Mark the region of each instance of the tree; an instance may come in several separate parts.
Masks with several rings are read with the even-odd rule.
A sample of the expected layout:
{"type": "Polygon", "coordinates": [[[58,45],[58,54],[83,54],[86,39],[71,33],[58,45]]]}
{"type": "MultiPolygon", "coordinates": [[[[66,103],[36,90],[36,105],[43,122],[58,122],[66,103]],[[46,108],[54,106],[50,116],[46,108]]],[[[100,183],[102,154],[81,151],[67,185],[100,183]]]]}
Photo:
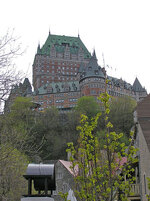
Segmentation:
{"type": "Polygon", "coordinates": [[[78,100],[76,110],[81,114],[85,114],[90,119],[95,116],[99,111],[100,113],[100,106],[96,101],[94,97],[90,96],[84,96],[82,97],[78,100]]]}
{"type": "Polygon", "coordinates": [[[66,159],[66,153],[67,143],[71,141],[76,142],[77,140],[77,134],[76,127],[78,124],[78,114],[74,111],[71,112],[67,114],[61,113],[60,114],[56,108],[50,108],[45,111],[41,113],[40,114],[37,120],[37,122],[34,128],[34,132],[36,133],[36,137],[35,142],[38,143],[38,141],[41,141],[41,138],[44,137],[44,145],[41,150],[40,154],[39,154],[42,160],[48,160],[57,159],[59,158],[66,159]]]}
{"type": "Polygon", "coordinates": [[[25,186],[27,186],[24,179],[22,177],[29,162],[29,160],[35,161],[35,156],[39,154],[39,150],[42,144],[42,139],[39,145],[34,143],[36,137],[36,133],[32,132],[36,122],[36,111],[33,110],[34,106],[30,98],[18,97],[13,104],[9,113],[4,114],[0,116],[0,124],[1,122],[0,129],[0,201],[10,200],[14,200],[19,201],[22,194],[25,193],[25,186]]]}
{"type": "Polygon", "coordinates": [[[23,174],[25,174],[26,169],[29,162],[27,156],[26,156],[22,153],[21,153],[16,149],[12,148],[11,154],[9,153],[10,147],[11,145],[8,146],[8,143],[7,146],[3,147],[4,148],[0,150],[1,154],[6,155],[7,153],[7,157],[0,161],[0,200],[3,201],[10,200],[20,201],[20,197],[24,194],[26,194],[27,188],[27,184],[23,177],[23,174]]]}
{"type": "MultiPolygon", "coordinates": [[[[16,148],[23,153],[28,155],[29,156],[33,159],[38,153],[43,143],[42,138],[39,144],[34,142],[37,137],[34,129],[36,124],[36,118],[37,120],[36,111],[32,109],[34,108],[34,104],[31,100],[30,98],[22,97],[17,97],[11,107],[11,111],[8,113],[4,114],[0,116],[0,120],[1,126],[0,131],[1,133],[0,138],[0,142],[1,146],[0,149],[8,145],[10,146],[10,154],[12,149],[16,148]]],[[[5,156],[1,155],[3,159],[5,156]]]]}
{"type": "Polygon", "coordinates": [[[100,99],[104,106],[105,120],[105,132],[104,139],[105,143],[102,149],[100,149],[99,142],[95,134],[95,129],[97,125],[98,120],[101,115],[102,114],[98,113],[89,124],[88,120],[88,116],[82,115],[81,122],[81,126],[77,127],[80,131],[79,140],[78,139],[79,144],[77,148],[71,143],[68,144],[69,147],[67,151],[72,152],[71,162],[72,160],[72,168],[74,172],[75,176],[75,182],[77,187],[76,192],[77,197],[83,201],[91,201],[89,200],[98,201],[98,200],[105,201],[113,201],[118,198],[118,199],[123,201],[127,200],[127,196],[130,192],[130,186],[134,181],[135,178],[131,176],[134,171],[132,164],[138,160],[134,157],[136,150],[133,145],[133,137],[130,138],[130,144],[127,148],[124,143],[120,143],[120,139],[122,138],[123,134],[117,134],[112,130],[113,126],[109,120],[108,117],[110,110],[109,108],[110,98],[106,91],[105,93],[101,95],[100,99]],[[124,179],[125,174],[128,178],[128,180],[124,179]],[[78,172],[76,172],[76,166],[78,166],[78,172]]]}
{"type": "Polygon", "coordinates": [[[109,116],[110,120],[112,123],[116,132],[122,132],[128,136],[129,137],[131,128],[134,124],[134,122],[133,113],[136,106],[136,101],[132,98],[128,96],[126,96],[124,97],[112,98],[110,106],[110,111],[109,116]]]}
{"type": "Polygon", "coordinates": [[[14,61],[18,56],[22,55],[21,46],[17,37],[15,37],[13,31],[12,32],[8,31],[5,35],[0,37],[0,101],[4,101],[7,97],[9,93],[12,86],[17,83],[22,79],[21,74],[20,72],[16,72],[14,61]]]}

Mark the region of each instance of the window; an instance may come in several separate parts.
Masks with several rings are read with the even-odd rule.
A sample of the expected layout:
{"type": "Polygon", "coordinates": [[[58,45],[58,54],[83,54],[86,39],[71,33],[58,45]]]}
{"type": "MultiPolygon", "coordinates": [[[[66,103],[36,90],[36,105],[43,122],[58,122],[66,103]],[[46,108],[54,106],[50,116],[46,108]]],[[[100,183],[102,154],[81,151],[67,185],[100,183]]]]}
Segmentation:
{"type": "Polygon", "coordinates": [[[95,90],[91,90],[91,92],[90,93],[94,95],[96,94],[96,91],[95,90]]]}
{"type": "Polygon", "coordinates": [[[37,110],[41,111],[45,108],[40,108],[37,110]]]}
{"type": "Polygon", "coordinates": [[[69,189],[68,190],[68,185],[67,184],[63,184],[63,193],[67,193],[69,189]]]}
{"type": "Polygon", "coordinates": [[[63,178],[63,174],[62,171],[58,171],[57,175],[57,179],[62,179],[63,178]]]}
{"type": "Polygon", "coordinates": [[[63,99],[60,99],[56,100],[56,103],[63,103],[65,101],[63,99]]]}

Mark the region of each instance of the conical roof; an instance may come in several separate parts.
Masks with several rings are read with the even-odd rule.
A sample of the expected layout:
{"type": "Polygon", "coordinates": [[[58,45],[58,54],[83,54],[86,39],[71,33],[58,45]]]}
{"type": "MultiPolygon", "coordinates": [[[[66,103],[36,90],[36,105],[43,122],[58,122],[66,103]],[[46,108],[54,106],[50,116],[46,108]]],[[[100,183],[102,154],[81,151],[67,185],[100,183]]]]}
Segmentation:
{"type": "Polygon", "coordinates": [[[98,77],[106,79],[105,78],[105,77],[103,73],[102,68],[98,65],[97,60],[96,54],[94,49],[94,51],[93,54],[89,61],[89,62],[86,67],[84,71],[82,73],[80,78],[83,79],[87,78],[88,77],[98,77]]]}
{"type": "Polygon", "coordinates": [[[142,92],[146,91],[145,88],[143,88],[141,84],[138,79],[139,78],[136,78],[133,85],[133,90],[136,92],[142,92]]]}

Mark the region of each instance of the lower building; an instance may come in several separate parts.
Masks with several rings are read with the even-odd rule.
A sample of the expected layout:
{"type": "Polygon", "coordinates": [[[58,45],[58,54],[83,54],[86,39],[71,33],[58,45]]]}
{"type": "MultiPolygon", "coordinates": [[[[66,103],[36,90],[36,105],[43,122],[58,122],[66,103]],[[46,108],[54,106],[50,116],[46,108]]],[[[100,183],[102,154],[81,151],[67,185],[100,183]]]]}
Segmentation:
{"type": "Polygon", "coordinates": [[[136,144],[135,144],[139,150],[137,154],[138,154],[138,160],[139,158],[138,167],[138,178],[134,188],[137,193],[138,191],[139,197],[139,199],[132,199],[132,198],[129,200],[146,201],[147,201],[147,195],[150,195],[150,190],[148,187],[148,182],[147,178],[150,178],[150,95],[148,95],[148,96],[138,103],[137,108],[135,114],[135,120],[137,127],[136,144]]]}
{"type": "MultiPolygon", "coordinates": [[[[53,191],[53,197],[55,201],[61,201],[65,200],[60,196],[60,193],[68,193],[68,196],[70,193],[73,199],[74,195],[73,193],[74,185],[74,173],[71,168],[71,162],[62,160],[58,160],[55,165],[56,175],[56,191],[53,191]]],[[[75,198],[74,199],[75,201],[75,198]]]]}

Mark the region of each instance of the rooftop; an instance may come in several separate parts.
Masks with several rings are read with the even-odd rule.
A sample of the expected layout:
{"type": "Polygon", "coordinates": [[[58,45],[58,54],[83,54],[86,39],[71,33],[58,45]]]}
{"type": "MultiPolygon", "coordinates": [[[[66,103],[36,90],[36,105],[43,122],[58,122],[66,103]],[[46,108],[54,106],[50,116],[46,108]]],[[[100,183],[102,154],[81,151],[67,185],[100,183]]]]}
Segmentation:
{"type": "Polygon", "coordinates": [[[76,54],[82,49],[84,53],[84,58],[90,58],[91,56],[89,52],[81,40],[80,37],[74,37],[62,35],[55,35],[49,34],[47,39],[44,45],[43,45],[41,49],[38,45],[37,54],[48,55],[50,55],[50,51],[53,46],[57,52],[64,52],[67,45],[69,48],[71,54],[76,54]]]}
{"type": "Polygon", "coordinates": [[[148,96],[138,103],[137,108],[137,114],[138,120],[142,130],[144,136],[148,147],[150,152],[150,93],[148,96]]]}

